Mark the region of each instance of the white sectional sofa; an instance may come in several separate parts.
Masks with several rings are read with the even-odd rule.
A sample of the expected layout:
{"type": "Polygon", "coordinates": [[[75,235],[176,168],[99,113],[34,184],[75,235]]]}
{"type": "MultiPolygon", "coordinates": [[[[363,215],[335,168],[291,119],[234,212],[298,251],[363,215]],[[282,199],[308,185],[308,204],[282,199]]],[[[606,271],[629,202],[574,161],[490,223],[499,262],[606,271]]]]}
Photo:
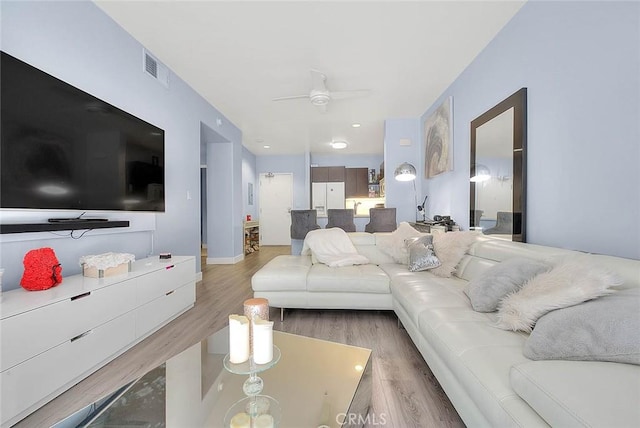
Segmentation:
{"type": "MultiPolygon", "coordinates": [[[[482,274],[494,265],[516,256],[534,259],[543,259],[580,254],[567,250],[481,237],[472,245],[458,265],[454,276],[447,278],[437,277],[428,272],[409,272],[406,265],[398,264],[376,245],[384,234],[355,233],[348,234],[359,253],[369,258],[371,264],[333,268],[312,261],[312,256],[278,256],[254,275],[252,282],[255,297],[268,298],[271,306],[285,308],[376,309],[394,311],[435,375],[465,423],[471,427],[555,427],[574,426],[597,427],[640,427],[640,365],[611,362],[554,360],[534,361],[523,356],[523,349],[529,334],[502,330],[495,327],[496,313],[482,313],[474,311],[464,289],[470,280],[482,274]]],[[[624,280],[619,289],[640,287],[640,261],[593,255],[595,261],[617,273],[624,280]]]]}

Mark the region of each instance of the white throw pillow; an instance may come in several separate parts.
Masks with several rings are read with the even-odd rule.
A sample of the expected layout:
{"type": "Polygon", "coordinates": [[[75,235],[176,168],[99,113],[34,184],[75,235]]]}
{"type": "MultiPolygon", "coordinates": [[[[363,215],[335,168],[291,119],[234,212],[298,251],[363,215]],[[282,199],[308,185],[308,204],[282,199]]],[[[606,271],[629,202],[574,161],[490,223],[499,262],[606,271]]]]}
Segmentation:
{"type": "Polygon", "coordinates": [[[393,258],[396,263],[407,264],[408,260],[408,251],[406,241],[408,239],[425,235],[415,229],[407,222],[401,222],[396,230],[388,235],[381,235],[377,236],[376,241],[377,245],[381,251],[393,258]]]}
{"type": "Polygon", "coordinates": [[[537,320],[543,315],[553,310],[572,306],[611,293],[610,287],[622,284],[619,277],[606,269],[594,266],[590,256],[579,256],[561,260],[550,271],[539,274],[530,280],[517,292],[509,295],[500,302],[497,317],[497,327],[507,330],[531,332],[537,320]]]}
{"type": "Polygon", "coordinates": [[[466,251],[476,239],[480,232],[473,231],[457,231],[459,232],[434,233],[433,238],[433,244],[435,255],[441,263],[440,266],[430,270],[434,275],[442,277],[450,277],[455,271],[457,265],[463,257],[466,251]]]}

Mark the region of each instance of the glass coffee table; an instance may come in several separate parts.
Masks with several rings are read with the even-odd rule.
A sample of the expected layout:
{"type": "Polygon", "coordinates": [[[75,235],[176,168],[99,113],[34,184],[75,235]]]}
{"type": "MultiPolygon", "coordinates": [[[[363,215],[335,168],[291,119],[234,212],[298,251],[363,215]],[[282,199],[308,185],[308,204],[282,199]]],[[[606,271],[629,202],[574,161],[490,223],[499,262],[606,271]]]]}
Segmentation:
{"type": "MultiPolygon", "coordinates": [[[[140,378],[90,406],[91,412],[79,423],[78,416],[85,409],[57,424],[55,428],[78,427],[196,427],[224,427],[246,398],[242,387],[248,376],[233,374],[224,368],[224,359],[228,352],[228,329],[225,328],[156,367],[140,378]]],[[[282,332],[274,331],[274,343],[280,351],[280,359],[276,364],[259,374],[263,381],[263,389],[257,399],[267,406],[275,406],[271,410],[278,427],[359,427],[365,423],[371,401],[371,350],[282,332]]]]}

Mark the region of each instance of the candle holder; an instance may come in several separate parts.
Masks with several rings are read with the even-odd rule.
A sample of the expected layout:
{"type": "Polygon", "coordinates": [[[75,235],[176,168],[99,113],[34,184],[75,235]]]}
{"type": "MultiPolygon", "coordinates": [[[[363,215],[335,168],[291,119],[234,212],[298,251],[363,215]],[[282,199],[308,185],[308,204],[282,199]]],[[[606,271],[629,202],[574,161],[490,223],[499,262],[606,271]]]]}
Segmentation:
{"type": "Polygon", "coordinates": [[[280,425],[281,417],[281,408],[277,400],[272,397],[265,395],[255,395],[257,396],[246,397],[235,403],[226,413],[224,420],[224,426],[228,427],[232,426],[232,420],[235,426],[244,423],[246,426],[269,426],[276,427],[280,425]]]}
{"type": "Polygon", "coordinates": [[[223,361],[225,369],[234,374],[249,375],[249,378],[243,383],[243,392],[248,396],[254,396],[260,394],[263,388],[263,381],[257,374],[266,370],[276,365],[281,356],[281,352],[277,346],[273,345],[273,357],[271,361],[265,364],[256,364],[251,356],[248,361],[238,364],[230,363],[229,354],[226,355],[223,361]]]}

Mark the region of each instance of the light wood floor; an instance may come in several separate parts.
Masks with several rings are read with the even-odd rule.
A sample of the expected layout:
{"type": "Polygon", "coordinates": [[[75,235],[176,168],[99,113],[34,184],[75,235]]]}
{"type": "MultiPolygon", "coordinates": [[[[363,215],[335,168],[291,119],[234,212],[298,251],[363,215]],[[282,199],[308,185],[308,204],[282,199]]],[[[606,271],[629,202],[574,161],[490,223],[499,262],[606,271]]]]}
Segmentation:
{"type": "MultiPolygon", "coordinates": [[[[373,393],[370,426],[378,426],[383,418],[387,427],[463,427],[464,425],[435,378],[405,331],[397,327],[397,320],[392,311],[286,310],[284,323],[279,322],[279,309],[273,308],[270,316],[278,330],[369,348],[373,350],[373,393]]],[[[225,326],[230,313],[243,313],[243,300],[252,297],[250,278],[260,267],[279,254],[289,254],[290,247],[262,247],[259,251],[246,256],[245,260],[234,265],[206,265],[203,258],[203,281],[197,284],[197,298],[195,307],[17,424],[16,427],[44,427],[49,426],[106,395],[122,385],[139,377],[162,362],[225,326]]]]}

